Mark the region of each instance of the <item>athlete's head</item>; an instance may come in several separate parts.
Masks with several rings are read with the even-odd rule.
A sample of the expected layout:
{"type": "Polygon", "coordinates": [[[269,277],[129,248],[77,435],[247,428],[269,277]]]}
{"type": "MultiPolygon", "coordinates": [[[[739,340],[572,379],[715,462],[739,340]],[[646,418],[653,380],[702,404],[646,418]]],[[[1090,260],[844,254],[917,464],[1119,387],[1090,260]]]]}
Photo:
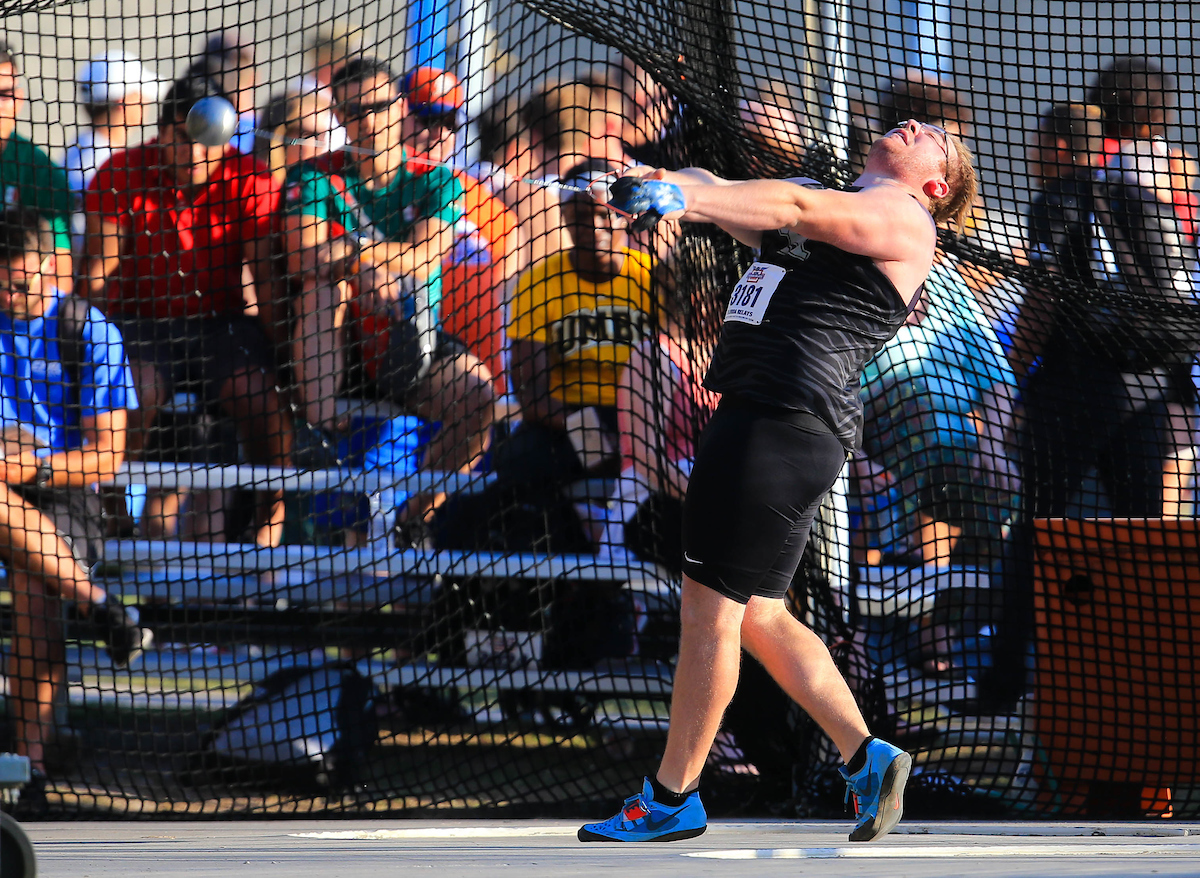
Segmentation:
{"type": "Polygon", "coordinates": [[[909,120],[874,142],[868,155],[865,174],[886,177],[906,185],[924,195],[931,213],[937,222],[951,222],[961,229],[977,197],[977,183],[972,154],[960,138],[949,133],[938,125],[909,120]]]}

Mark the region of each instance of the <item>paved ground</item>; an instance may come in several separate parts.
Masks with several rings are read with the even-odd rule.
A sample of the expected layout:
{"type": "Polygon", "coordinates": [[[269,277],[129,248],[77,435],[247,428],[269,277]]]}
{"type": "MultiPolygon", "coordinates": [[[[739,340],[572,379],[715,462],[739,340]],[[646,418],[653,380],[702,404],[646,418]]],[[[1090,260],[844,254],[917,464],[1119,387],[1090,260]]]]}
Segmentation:
{"type": "Polygon", "coordinates": [[[699,839],[674,844],[629,846],[580,844],[574,839],[576,825],[538,821],[343,821],[163,823],[46,823],[25,825],[37,851],[40,877],[55,878],[133,878],[142,874],[169,878],[372,878],[396,875],[468,876],[475,878],[535,875],[561,878],[615,874],[618,868],[641,878],[706,875],[742,876],[885,876],[889,878],[1008,878],[1070,878],[1074,876],[1163,876],[1177,878],[1200,876],[1200,825],[1154,824],[908,824],[878,844],[849,846],[842,823],[717,822],[699,839]]]}

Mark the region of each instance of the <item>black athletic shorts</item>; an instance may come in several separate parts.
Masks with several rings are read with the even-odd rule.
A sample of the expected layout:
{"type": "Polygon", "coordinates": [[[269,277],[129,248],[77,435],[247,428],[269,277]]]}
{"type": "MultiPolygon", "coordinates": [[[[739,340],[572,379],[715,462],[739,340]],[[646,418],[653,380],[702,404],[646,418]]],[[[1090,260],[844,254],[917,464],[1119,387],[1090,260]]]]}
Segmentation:
{"type": "Polygon", "coordinates": [[[184,318],[148,318],[118,315],[112,319],[122,334],[130,361],[155,364],[168,379],[174,392],[197,392],[205,402],[215,402],[223,385],[238,372],[264,370],[272,373],[274,359],[270,342],[257,318],[240,315],[211,316],[184,318]]]}
{"type": "Polygon", "coordinates": [[[799,566],[815,514],[847,461],[846,449],[825,423],[811,413],[770,408],[724,398],[701,436],[684,504],[683,521],[683,571],[688,577],[742,604],[754,596],[777,598],[784,596],[799,566]]]}
{"type": "Polygon", "coordinates": [[[41,488],[31,485],[12,485],[11,489],[45,514],[54,524],[58,533],[70,547],[74,556],[85,572],[89,573],[97,562],[102,559],[104,540],[104,521],[102,504],[98,494],[86,488],[41,488]]]}

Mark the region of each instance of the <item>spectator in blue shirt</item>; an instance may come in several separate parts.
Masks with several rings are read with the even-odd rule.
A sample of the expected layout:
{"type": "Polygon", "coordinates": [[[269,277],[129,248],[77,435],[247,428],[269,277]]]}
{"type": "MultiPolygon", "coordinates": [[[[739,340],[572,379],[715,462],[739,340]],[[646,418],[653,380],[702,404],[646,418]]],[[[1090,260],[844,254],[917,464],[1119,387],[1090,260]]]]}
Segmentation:
{"type": "Polygon", "coordinates": [[[17,208],[0,213],[0,423],[3,427],[3,456],[0,460],[0,559],[8,568],[13,614],[9,659],[10,705],[16,751],[28,757],[36,774],[21,798],[36,801],[44,790],[44,748],[53,727],[54,695],[65,681],[65,639],[60,602],[73,601],[77,614],[92,624],[95,639],[104,641],[114,665],[126,667],[149,641],[149,633],[138,625],[136,612],[92,582],[89,573],[102,548],[103,521],[96,485],[112,479],[124,459],[127,410],[136,407],[134,387],[119,332],[97,310],[53,287],[56,259],[52,226],[33,210],[17,208]]]}
{"type": "Polygon", "coordinates": [[[936,262],[926,282],[925,293],[906,324],[864,369],[861,395],[866,415],[863,449],[873,462],[882,467],[903,498],[902,532],[883,536],[897,538],[901,548],[920,549],[923,563],[945,565],[959,538],[968,535],[975,563],[986,562],[986,547],[996,540],[1014,502],[1019,484],[1006,436],[1012,424],[1015,379],[996,334],[953,263],[943,256],[936,262]]]}

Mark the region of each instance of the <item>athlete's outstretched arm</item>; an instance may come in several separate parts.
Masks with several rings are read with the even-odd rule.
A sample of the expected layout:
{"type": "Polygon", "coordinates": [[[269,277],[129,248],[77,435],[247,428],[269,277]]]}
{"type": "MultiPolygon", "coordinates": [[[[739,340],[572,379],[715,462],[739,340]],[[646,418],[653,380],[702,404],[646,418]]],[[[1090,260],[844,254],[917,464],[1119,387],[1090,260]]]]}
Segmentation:
{"type": "MultiPolygon", "coordinates": [[[[731,185],[732,181],[725,180],[705,169],[699,168],[687,168],[676,171],[669,171],[642,166],[623,171],[623,176],[644,178],[650,180],[661,180],[681,187],[685,184],[695,184],[720,186],[731,185]]],[[[693,220],[699,222],[711,222],[742,243],[756,249],[761,246],[761,229],[747,228],[736,222],[699,219],[693,220]]],[[[665,213],[664,219],[680,219],[682,213],[665,213]]],[[[690,215],[687,219],[692,222],[690,215]]]]}
{"type": "Polygon", "coordinates": [[[680,218],[691,221],[703,221],[760,231],[788,228],[807,238],[825,242],[844,250],[882,261],[906,261],[935,247],[936,227],[926,207],[903,187],[878,183],[856,192],[808,188],[787,180],[751,180],[736,182],[703,183],[689,182],[678,184],[683,192],[686,206],[680,218]]]}
{"type": "Polygon", "coordinates": [[[881,261],[906,261],[931,249],[936,241],[936,228],[926,207],[907,187],[880,182],[853,193],[801,186],[802,179],[729,181],[703,169],[690,168],[675,172],[637,168],[626,174],[673,184],[682,192],[685,210],[666,213],[664,218],[714,223],[748,245],[759,246],[762,231],[788,228],[803,236],[881,261]]]}

